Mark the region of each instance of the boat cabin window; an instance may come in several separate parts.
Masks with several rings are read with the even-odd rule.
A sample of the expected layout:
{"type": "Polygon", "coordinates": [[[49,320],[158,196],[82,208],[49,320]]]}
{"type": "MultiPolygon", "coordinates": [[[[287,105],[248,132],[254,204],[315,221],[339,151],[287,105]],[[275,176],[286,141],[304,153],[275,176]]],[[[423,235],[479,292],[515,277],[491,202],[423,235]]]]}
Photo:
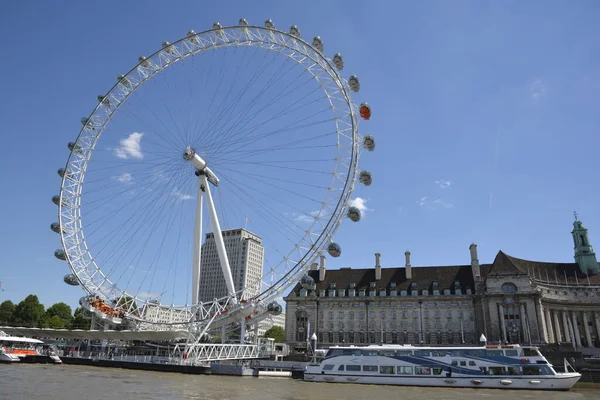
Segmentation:
{"type": "Polygon", "coordinates": [[[433,351],[432,352],[432,356],[435,357],[443,357],[447,355],[450,355],[450,352],[442,350],[435,350],[433,351]]]}
{"type": "Polygon", "coordinates": [[[523,351],[523,355],[526,357],[537,357],[542,355],[536,350],[538,349],[530,348],[524,348],[523,351]]]}
{"type": "Polygon", "coordinates": [[[460,366],[466,366],[466,364],[467,366],[466,361],[460,361],[460,366]]]}
{"type": "Polygon", "coordinates": [[[489,374],[492,375],[505,375],[504,368],[505,367],[489,367],[489,374]]]}
{"type": "Polygon", "coordinates": [[[433,367],[432,369],[433,375],[441,375],[443,371],[443,368],[441,367],[433,367]]]}
{"type": "Polygon", "coordinates": [[[380,350],[378,353],[379,356],[382,356],[395,357],[396,353],[394,350],[380,350]]]}
{"type": "Polygon", "coordinates": [[[325,366],[324,364],[323,370],[327,371],[332,370],[333,370],[334,366],[333,364],[326,364],[325,366]]]}
{"type": "Polygon", "coordinates": [[[469,366],[476,366],[476,362],[474,361],[469,361],[469,366]]]}
{"type": "Polygon", "coordinates": [[[363,349],[362,351],[362,355],[365,356],[376,356],[378,355],[378,351],[376,350],[367,350],[363,349]]]}
{"type": "Polygon", "coordinates": [[[458,366],[458,362],[457,360],[453,360],[451,363],[452,366],[458,366]]]}
{"type": "Polygon", "coordinates": [[[509,366],[508,369],[508,375],[520,375],[520,367],[509,366]]]}
{"type": "Polygon", "coordinates": [[[396,351],[396,356],[412,356],[412,351],[406,351],[398,350],[400,351],[396,351]]]}
{"type": "Polygon", "coordinates": [[[361,371],[361,366],[359,365],[346,365],[346,371],[361,371]]]}
{"type": "Polygon", "coordinates": [[[363,372],[377,372],[378,370],[378,366],[376,365],[363,365],[363,372]]]}
{"type": "Polygon", "coordinates": [[[344,371],[344,365],[340,365],[338,368],[338,371],[344,371]]]}
{"type": "Polygon", "coordinates": [[[518,355],[518,350],[505,350],[505,355],[509,357],[517,357],[518,355]]]}
{"type": "Polygon", "coordinates": [[[415,369],[415,374],[418,375],[431,375],[431,369],[430,367],[426,367],[416,366],[415,369]]]}
{"type": "Polygon", "coordinates": [[[397,374],[400,375],[413,375],[413,367],[411,366],[398,366],[397,369],[397,374]]]}
{"type": "Polygon", "coordinates": [[[332,357],[339,356],[343,355],[344,351],[343,349],[329,349],[329,350],[326,355],[326,357],[332,357]]]}
{"type": "Polygon", "coordinates": [[[534,366],[523,366],[523,375],[554,375],[550,367],[549,367],[545,365],[541,365],[537,366],[538,365],[534,366]]]}
{"type": "Polygon", "coordinates": [[[415,356],[429,357],[431,356],[431,352],[430,351],[420,350],[416,350],[414,353],[415,356]]]}
{"type": "Polygon", "coordinates": [[[380,374],[394,374],[394,366],[380,366],[380,374]]]}
{"type": "Polygon", "coordinates": [[[503,356],[503,351],[501,350],[487,350],[486,352],[488,357],[499,357],[503,356]]]}

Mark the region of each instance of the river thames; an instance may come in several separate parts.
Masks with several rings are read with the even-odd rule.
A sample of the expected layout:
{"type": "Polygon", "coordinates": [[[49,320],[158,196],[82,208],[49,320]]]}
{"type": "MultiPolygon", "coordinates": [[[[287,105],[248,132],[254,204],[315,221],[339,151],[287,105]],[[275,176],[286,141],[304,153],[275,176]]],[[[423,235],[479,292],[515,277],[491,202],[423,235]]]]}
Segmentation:
{"type": "Polygon", "coordinates": [[[403,398],[413,400],[501,400],[515,398],[533,400],[600,399],[600,390],[576,389],[569,392],[512,391],[504,390],[423,388],[303,382],[286,378],[264,378],[205,375],[190,375],[68,365],[0,365],[0,400],[39,399],[64,400],[108,399],[131,400],[135,399],[156,400],[192,399],[199,400],[209,399],[213,400],[242,399],[252,400],[365,399],[394,399],[403,398]]]}

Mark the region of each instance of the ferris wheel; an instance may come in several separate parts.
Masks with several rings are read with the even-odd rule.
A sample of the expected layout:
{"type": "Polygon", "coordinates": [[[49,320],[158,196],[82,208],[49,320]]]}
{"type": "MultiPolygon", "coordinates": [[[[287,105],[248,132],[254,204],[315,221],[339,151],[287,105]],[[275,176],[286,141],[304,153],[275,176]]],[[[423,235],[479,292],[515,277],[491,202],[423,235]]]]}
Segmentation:
{"type": "Polygon", "coordinates": [[[130,71],[117,77],[116,84],[100,97],[91,115],[81,119],[82,127],[76,140],[67,145],[70,151],[66,166],[58,171],[61,178],[60,194],[51,199],[58,207],[58,220],[50,228],[60,234],[62,248],[55,251],[56,258],[66,261],[72,271],[63,278],[68,285],[80,285],[87,294],[79,302],[104,319],[117,324],[127,319],[150,326],[195,323],[215,326],[257,318],[264,313],[281,313],[280,299],[286,289],[303,278],[311,265],[323,254],[340,257],[342,247],[332,239],[342,220],[360,221],[362,209],[353,205],[351,197],[357,180],[369,187],[372,181],[370,171],[358,171],[359,152],[376,148],[372,135],[359,136],[358,119],[370,119],[372,109],[365,103],[353,104],[350,94],[361,90],[357,76],[343,77],[344,60],[340,54],[326,58],[322,38],[303,39],[296,25],[287,31],[278,30],[270,19],[262,26],[251,26],[242,18],[236,26],[213,25],[212,29],[199,33],[192,31],[173,43],[163,42],[161,48],[150,56],[140,58],[130,71]]]}

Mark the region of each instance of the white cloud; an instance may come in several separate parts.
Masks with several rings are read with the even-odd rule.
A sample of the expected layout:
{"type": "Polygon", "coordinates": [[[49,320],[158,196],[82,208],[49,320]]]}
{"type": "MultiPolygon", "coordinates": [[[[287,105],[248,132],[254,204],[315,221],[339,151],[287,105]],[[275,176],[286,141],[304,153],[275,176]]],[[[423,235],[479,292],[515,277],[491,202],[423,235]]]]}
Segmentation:
{"type": "Polygon", "coordinates": [[[420,207],[425,208],[436,210],[437,209],[449,209],[454,208],[454,203],[444,200],[440,198],[433,200],[429,199],[426,195],[419,200],[418,199],[417,203],[420,207]]]}
{"type": "Polygon", "coordinates": [[[356,197],[356,198],[350,200],[349,205],[357,208],[362,212],[360,213],[364,216],[365,213],[369,211],[374,211],[366,206],[367,201],[368,200],[360,197],[356,197]]]}
{"type": "Polygon", "coordinates": [[[118,158],[127,159],[131,158],[142,159],[144,154],[141,151],[141,140],[144,134],[142,133],[134,132],[125,139],[120,140],[120,144],[118,148],[115,149],[115,154],[118,158]]]}
{"type": "Polygon", "coordinates": [[[528,86],[528,93],[530,97],[531,101],[535,103],[541,100],[547,95],[548,89],[546,83],[542,80],[538,78],[531,82],[528,86]]]}
{"type": "Polygon", "coordinates": [[[133,183],[133,179],[131,173],[127,172],[125,172],[119,176],[115,177],[118,181],[124,184],[129,184],[133,183]]]}
{"type": "Polygon", "coordinates": [[[452,184],[452,182],[448,180],[440,179],[441,180],[436,180],[434,183],[438,185],[441,189],[445,189],[451,186],[452,184]]]}
{"type": "Polygon", "coordinates": [[[182,200],[184,201],[193,199],[193,196],[192,196],[188,194],[181,193],[180,191],[176,190],[174,190],[171,194],[176,197],[177,197],[178,200],[182,200]]]}
{"type": "Polygon", "coordinates": [[[309,214],[303,214],[293,213],[290,215],[294,216],[294,221],[307,223],[311,223],[323,216],[325,213],[324,211],[316,210],[309,212],[309,214]]]}

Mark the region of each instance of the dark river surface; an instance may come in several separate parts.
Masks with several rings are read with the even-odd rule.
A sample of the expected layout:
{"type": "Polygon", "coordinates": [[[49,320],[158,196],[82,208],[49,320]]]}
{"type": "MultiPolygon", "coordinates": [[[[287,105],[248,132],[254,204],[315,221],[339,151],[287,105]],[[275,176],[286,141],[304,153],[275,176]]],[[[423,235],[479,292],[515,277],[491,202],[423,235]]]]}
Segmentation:
{"type": "Polygon", "coordinates": [[[0,365],[0,400],[33,399],[72,400],[97,399],[118,399],[122,400],[139,399],[151,400],[192,399],[237,399],[260,400],[283,399],[289,400],[320,399],[417,400],[468,400],[541,399],[548,400],[583,399],[600,399],[600,389],[575,389],[569,392],[552,392],[470,389],[426,388],[304,382],[287,378],[265,378],[206,375],[190,375],[69,365],[40,365],[23,364],[19,365],[0,365]]]}

